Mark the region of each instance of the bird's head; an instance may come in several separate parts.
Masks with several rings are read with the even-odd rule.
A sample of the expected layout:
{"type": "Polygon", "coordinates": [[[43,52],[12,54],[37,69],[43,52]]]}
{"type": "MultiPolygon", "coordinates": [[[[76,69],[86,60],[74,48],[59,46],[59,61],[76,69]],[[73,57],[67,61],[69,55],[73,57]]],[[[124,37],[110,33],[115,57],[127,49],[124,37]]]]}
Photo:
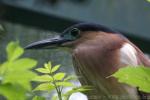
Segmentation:
{"type": "Polygon", "coordinates": [[[89,40],[95,37],[97,34],[101,35],[103,33],[116,33],[116,32],[110,29],[98,24],[88,23],[79,23],[81,24],[76,24],[64,30],[60,35],[53,38],[46,39],[32,43],[25,48],[28,49],[38,49],[47,48],[64,47],[68,47],[70,48],[75,46],[76,45],[86,41],[87,40],[89,40]]]}

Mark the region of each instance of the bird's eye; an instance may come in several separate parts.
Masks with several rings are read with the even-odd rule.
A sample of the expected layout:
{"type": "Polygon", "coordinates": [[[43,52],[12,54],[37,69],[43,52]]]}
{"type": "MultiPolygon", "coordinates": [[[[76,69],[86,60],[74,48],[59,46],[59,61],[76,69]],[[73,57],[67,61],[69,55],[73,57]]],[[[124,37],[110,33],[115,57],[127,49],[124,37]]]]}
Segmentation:
{"type": "Polygon", "coordinates": [[[70,34],[74,37],[79,37],[80,35],[80,30],[77,28],[73,28],[70,32],[70,34]]]}

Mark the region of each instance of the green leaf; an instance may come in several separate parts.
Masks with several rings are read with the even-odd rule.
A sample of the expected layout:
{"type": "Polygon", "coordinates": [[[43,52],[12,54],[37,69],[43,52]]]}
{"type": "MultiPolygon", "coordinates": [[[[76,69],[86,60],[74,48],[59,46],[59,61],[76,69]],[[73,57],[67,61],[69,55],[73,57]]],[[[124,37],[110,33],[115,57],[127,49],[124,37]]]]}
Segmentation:
{"type": "Polygon", "coordinates": [[[51,71],[52,65],[50,61],[49,62],[44,64],[44,67],[50,71],[51,71]]]}
{"type": "Polygon", "coordinates": [[[57,65],[53,67],[51,71],[51,73],[55,72],[56,71],[60,68],[60,65],[57,65]]]}
{"type": "Polygon", "coordinates": [[[43,97],[39,96],[35,96],[32,100],[47,100],[43,97]]]}
{"type": "Polygon", "coordinates": [[[13,62],[13,67],[12,65],[13,69],[18,70],[25,70],[30,69],[36,66],[37,65],[37,61],[29,58],[21,58],[23,59],[19,59],[13,62]]]}
{"type": "Polygon", "coordinates": [[[74,93],[79,92],[83,92],[92,90],[92,87],[90,86],[82,86],[78,87],[75,87],[65,93],[64,95],[66,99],[67,100],[69,100],[69,97],[74,93]]]}
{"type": "Polygon", "coordinates": [[[52,98],[52,100],[58,100],[58,96],[56,95],[55,94],[52,98]]]}
{"type": "Polygon", "coordinates": [[[25,96],[26,90],[25,89],[18,85],[5,84],[1,84],[0,87],[0,94],[6,97],[7,99],[8,100],[26,100],[26,94],[25,96]]]}
{"type": "Polygon", "coordinates": [[[53,80],[53,78],[51,76],[47,75],[44,75],[40,76],[36,76],[33,80],[33,81],[44,82],[52,82],[53,80]]]}
{"type": "Polygon", "coordinates": [[[0,68],[0,74],[2,75],[7,71],[10,64],[10,62],[7,62],[7,61],[3,63],[0,68]]]}
{"type": "Polygon", "coordinates": [[[67,76],[64,80],[65,81],[77,80],[78,79],[77,76],[73,75],[69,75],[71,76],[67,76]]]}
{"type": "Polygon", "coordinates": [[[73,83],[69,82],[56,82],[57,87],[58,86],[71,87],[75,86],[73,83]]]}
{"type": "Polygon", "coordinates": [[[118,78],[119,82],[125,83],[135,87],[139,87],[139,90],[145,92],[150,93],[150,68],[145,67],[141,66],[136,67],[130,66],[128,67],[127,67],[119,69],[119,71],[118,71],[112,75],[113,77],[118,78]]]}
{"type": "Polygon", "coordinates": [[[147,0],[147,2],[150,2],[150,0],[147,0]]]}
{"type": "Polygon", "coordinates": [[[49,83],[43,83],[39,85],[33,90],[36,91],[50,91],[55,89],[54,85],[49,83]]]}
{"type": "Polygon", "coordinates": [[[66,73],[58,73],[54,75],[54,80],[61,80],[65,77],[66,73]]]}
{"type": "Polygon", "coordinates": [[[18,59],[14,61],[9,62],[7,61],[1,65],[0,70],[0,74],[4,74],[6,72],[7,73],[9,71],[17,71],[24,70],[28,70],[36,66],[37,63],[38,62],[32,59],[26,58],[21,58],[23,59],[18,59]]]}
{"type": "Polygon", "coordinates": [[[38,68],[35,70],[41,73],[50,73],[49,69],[42,68],[38,68]]]}
{"type": "Polygon", "coordinates": [[[38,75],[36,74],[30,70],[30,69],[34,67],[37,63],[36,61],[32,59],[26,58],[19,59],[20,56],[24,53],[24,49],[20,47],[18,42],[12,42],[10,43],[9,43],[6,49],[7,53],[7,61],[5,61],[2,65],[1,63],[0,70],[0,94],[1,94],[9,100],[26,100],[28,96],[27,97],[27,92],[31,90],[31,85],[30,81],[36,76],[38,75]]]}
{"type": "Polygon", "coordinates": [[[12,42],[10,43],[9,43],[6,49],[7,53],[7,57],[9,61],[11,61],[15,60],[21,56],[24,52],[23,48],[20,47],[18,42],[12,42]]]}
{"type": "Polygon", "coordinates": [[[23,59],[18,59],[10,61],[8,61],[4,62],[0,68],[0,73],[2,77],[3,81],[2,79],[2,83],[6,83],[5,84],[7,83],[18,84],[25,88],[25,89],[30,90],[31,90],[31,86],[30,82],[32,78],[33,79],[36,75],[35,73],[29,70],[29,69],[33,68],[36,64],[37,62],[35,60],[27,58],[21,58],[23,59]]]}
{"type": "Polygon", "coordinates": [[[36,74],[32,72],[27,70],[22,70],[24,71],[10,71],[6,73],[5,74],[4,78],[2,82],[3,84],[10,83],[14,84],[18,84],[24,87],[25,89],[30,90],[31,90],[30,80],[31,81],[35,76],[36,78],[36,74]]]}

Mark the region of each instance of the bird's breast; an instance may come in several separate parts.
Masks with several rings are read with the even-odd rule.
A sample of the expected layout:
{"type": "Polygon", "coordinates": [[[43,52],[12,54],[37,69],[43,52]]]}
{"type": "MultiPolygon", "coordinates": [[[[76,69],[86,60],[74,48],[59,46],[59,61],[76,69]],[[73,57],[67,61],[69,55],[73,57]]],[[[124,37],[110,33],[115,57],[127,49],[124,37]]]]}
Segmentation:
{"type": "MultiPolygon", "coordinates": [[[[80,82],[84,85],[91,85],[95,87],[96,91],[105,97],[111,94],[114,95],[125,95],[129,97],[128,99],[129,99],[131,94],[133,93],[135,95],[136,94],[135,89],[132,89],[128,90],[128,86],[123,85],[118,83],[115,79],[110,78],[106,78],[111,75],[115,72],[121,67],[125,66],[126,64],[126,60],[128,60],[127,56],[130,56],[130,51],[134,50],[132,49],[127,48],[131,46],[128,45],[115,44],[112,48],[106,48],[104,47],[108,45],[104,45],[96,46],[92,45],[90,46],[82,45],[76,48],[73,52],[73,61],[77,75],[80,77],[80,82]],[[131,50],[127,53],[129,55],[124,54],[121,54],[127,49],[131,50]],[[116,45],[118,45],[118,50],[117,48],[116,50],[116,45]],[[129,91],[131,91],[132,93],[128,94],[129,91]],[[113,48],[114,46],[115,48],[113,48]]],[[[132,58],[136,59],[132,51],[131,54],[131,56],[133,56],[128,58],[132,58]]],[[[99,100],[98,98],[97,100],[99,100]]],[[[95,93],[96,95],[96,92],[95,93]]]]}
{"type": "Polygon", "coordinates": [[[74,50],[73,55],[73,56],[75,63],[78,63],[78,67],[79,65],[81,69],[82,67],[84,70],[88,70],[95,73],[100,74],[100,76],[106,77],[111,75],[111,74],[117,70],[120,63],[120,59],[119,55],[120,57],[119,49],[114,50],[112,49],[108,49],[110,48],[105,49],[104,47],[100,46],[101,47],[95,46],[84,46],[84,45],[81,47],[79,47],[74,50]]]}

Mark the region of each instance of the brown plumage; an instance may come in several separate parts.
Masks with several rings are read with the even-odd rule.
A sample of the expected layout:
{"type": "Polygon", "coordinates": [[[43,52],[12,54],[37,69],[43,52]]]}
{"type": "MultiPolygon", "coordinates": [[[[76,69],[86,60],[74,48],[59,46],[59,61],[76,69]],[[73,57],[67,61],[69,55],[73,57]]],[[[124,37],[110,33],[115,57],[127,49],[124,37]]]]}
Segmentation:
{"type": "Polygon", "coordinates": [[[93,90],[88,92],[87,95],[89,98],[89,100],[137,100],[139,99],[144,100],[148,99],[144,97],[146,97],[150,94],[148,94],[137,91],[136,87],[132,87],[126,84],[120,83],[114,78],[106,78],[111,75],[119,69],[119,68],[124,67],[128,65],[132,65],[136,67],[138,65],[143,65],[149,67],[150,67],[150,62],[148,58],[147,59],[139,48],[138,48],[131,42],[128,39],[121,35],[117,32],[100,25],[94,24],[85,23],[83,24],[78,24],[67,28],[59,38],[49,39],[31,44],[31,45],[27,46],[27,48],[40,48],[38,47],[44,48],[57,46],[71,48],[72,55],[74,67],[77,74],[82,85],[88,85],[93,86],[93,90]]]}
{"type": "MultiPolygon", "coordinates": [[[[94,98],[97,100],[105,99],[106,100],[112,100],[114,97],[116,100],[116,96],[121,97],[125,97],[126,95],[127,99],[129,99],[133,100],[134,99],[138,97],[133,97],[133,93],[135,95],[137,94],[135,90],[132,89],[128,90],[129,88],[130,87],[124,84],[121,84],[116,81],[116,79],[112,78],[107,79],[106,77],[110,76],[120,68],[126,66],[125,64],[120,63],[119,59],[119,50],[125,42],[125,40],[119,37],[115,34],[107,34],[103,32],[98,32],[100,33],[94,32],[96,33],[92,32],[92,36],[88,36],[88,34],[87,33],[85,37],[86,39],[88,39],[86,41],[81,43],[76,45],[73,51],[73,59],[75,68],[78,75],[81,76],[80,81],[83,85],[89,85],[94,86],[94,89],[88,94],[91,99],[91,100],[94,98]],[[88,37],[90,38],[87,38],[86,37],[88,37]],[[104,44],[99,44],[102,43],[104,44]]],[[[90,33],[89,31],[89,35],[91,35],[90,33]]],[[[84,38],[84,36],[82,36],[83,38],[84,38]]]]}

